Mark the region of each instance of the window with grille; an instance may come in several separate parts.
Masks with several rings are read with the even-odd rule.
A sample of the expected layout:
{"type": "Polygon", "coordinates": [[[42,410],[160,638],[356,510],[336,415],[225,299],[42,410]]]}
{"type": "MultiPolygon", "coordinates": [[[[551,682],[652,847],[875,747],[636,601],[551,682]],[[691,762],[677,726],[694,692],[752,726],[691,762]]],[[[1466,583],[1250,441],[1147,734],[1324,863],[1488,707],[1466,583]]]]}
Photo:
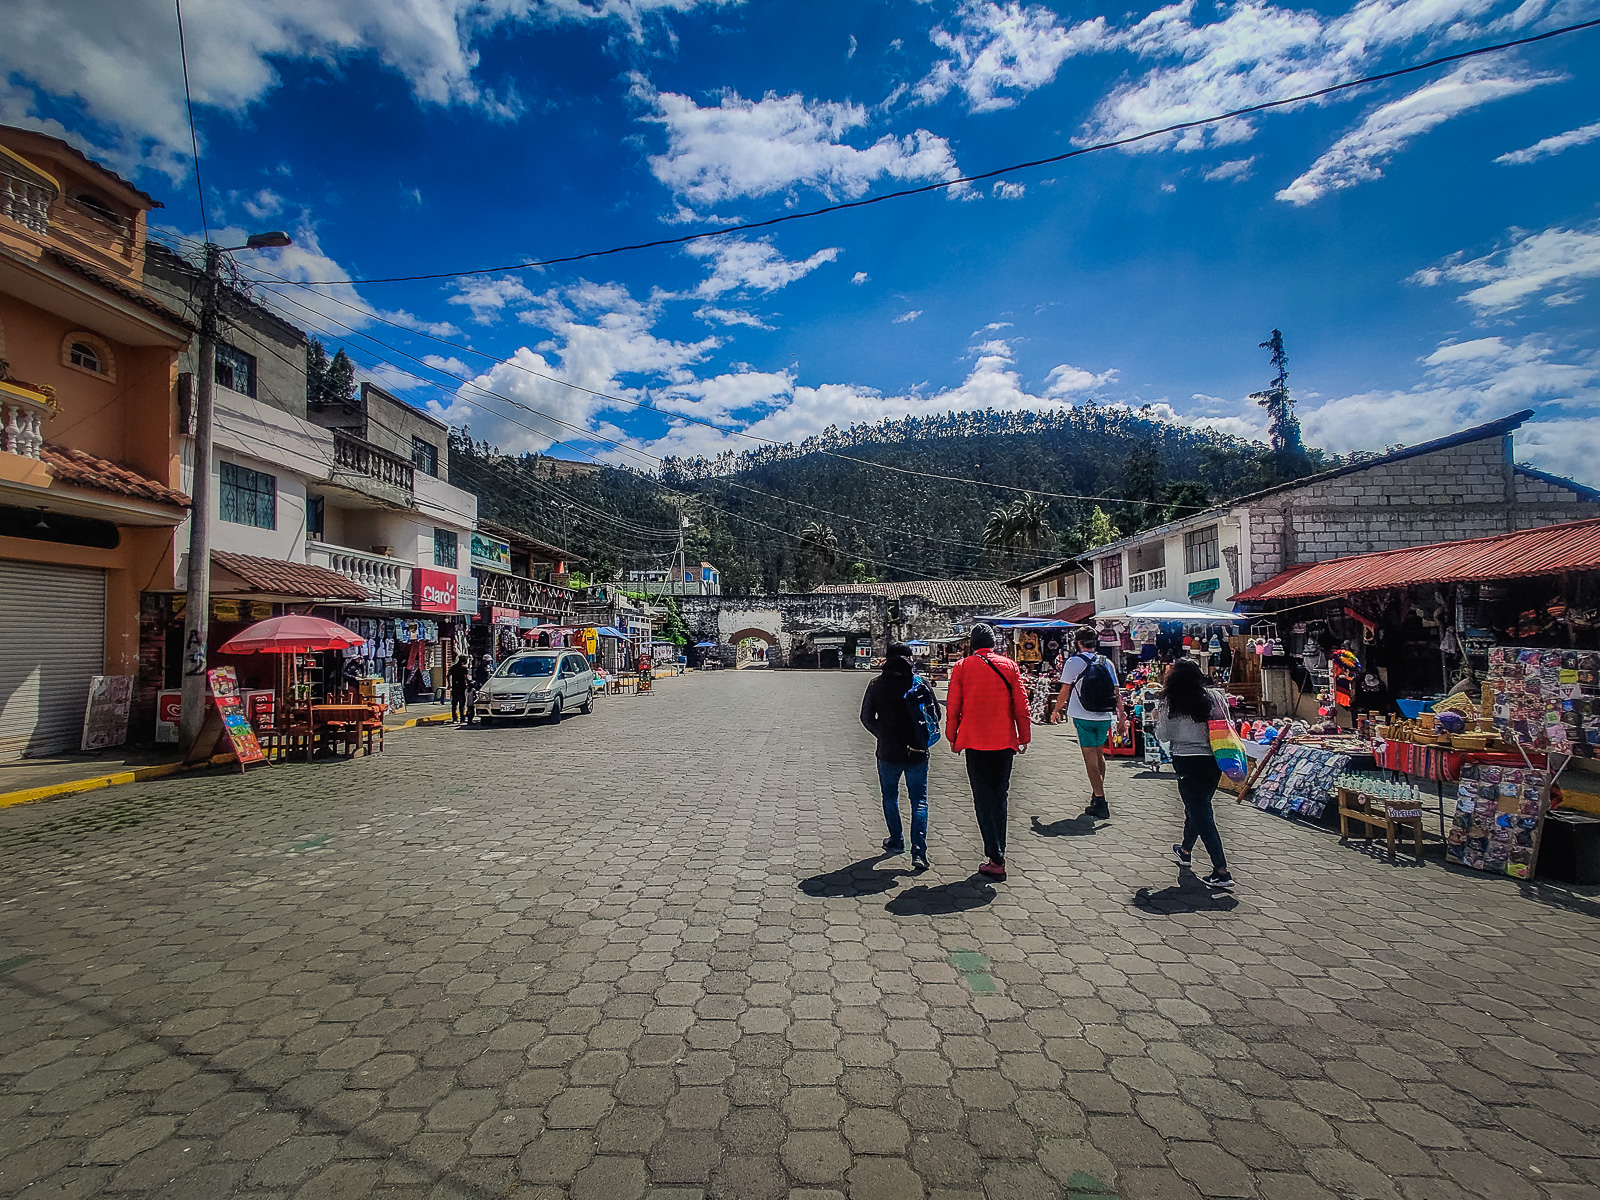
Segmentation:
{"type": "Polygon", "coordinates": [[[458,560],[458,538],[455,532],[436,528],[434,532],[434,564],[439,567],[456,568],[458,560]]]}
{"type": "Polygon", "coordinates": [[[1122,586],[1123,567],[1122,558],[1120,554],[1100,559],[1101,587],[1107,589],[1118,588],[1122,586]]]}
{"type": "Polygon", "coordinates": [[[268,530],[276,528],[276,477],[223,461],[220,466],[219,513],[222,520],[268,530]]]}
{"type": "Polygon", "coordinates": [[[1185,571],[1190,574],[1217,569],[1220,563],[1218,529],[1218,525],[1212,525],[1202,529],[1185,534],[1185,571]]]}
{"type": "Polygon", "coordinates": [[[437,446],[419,437],[412,436],[412,461],[415,468],[430,476],[437,477],[439,473],[439,462],[437,446]]]}
{"type": "Polygon", "coordinates": [[[256,397],[256,357],[220,342],[215,346],[215,385],[252,397],[256,397]]]}

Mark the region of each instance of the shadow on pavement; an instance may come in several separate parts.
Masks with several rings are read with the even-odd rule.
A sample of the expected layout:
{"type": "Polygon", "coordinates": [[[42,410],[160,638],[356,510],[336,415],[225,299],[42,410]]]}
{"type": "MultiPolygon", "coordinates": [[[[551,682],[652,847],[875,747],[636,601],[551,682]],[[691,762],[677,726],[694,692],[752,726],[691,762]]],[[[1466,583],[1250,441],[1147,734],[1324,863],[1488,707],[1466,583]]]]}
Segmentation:
{"type": "Polygon", "coordinates": [[[902,869],[882,870],[875,866],[890,855],[876,855],[830,872],[813,876],[802,881],[797,885],[804,894],[814,897],[851,897],[877,895],[897,887],[898,878],[910,872],[902,869]]]}
{"type": "Polygon", "coordinates": [[[885,905],[886,911],[897,916],[926,915],[947,915],[970,910],[989,905],[996,897],[995,889],[979,875],[974,875],[966,880],[931,887],[919,885],[902,891],[885,905]]]}
{"type": "Polygon", "coordinates": [[[1166,914],[1192,912],[1226,912],[1234,910],[1238,905],[1237,897],[1229,893],[1215,893],[1202,887],[1192,886],[1186,887],[1181,883],[1156,891],[1146,888],[1138,889],[1133,898],[1134,907],[1148,911],[1166,914]]]}
{"type": "Polygon", "coordinates": [[[1099,827],[1096,820],[1086,814],[1081,814],[1076,817],[1061,819],[1047,824],[1041,823],[1036,816],[1031,818],[1031,832],[1041,837],[1082,836],[1093,835],[1099,827]]]}

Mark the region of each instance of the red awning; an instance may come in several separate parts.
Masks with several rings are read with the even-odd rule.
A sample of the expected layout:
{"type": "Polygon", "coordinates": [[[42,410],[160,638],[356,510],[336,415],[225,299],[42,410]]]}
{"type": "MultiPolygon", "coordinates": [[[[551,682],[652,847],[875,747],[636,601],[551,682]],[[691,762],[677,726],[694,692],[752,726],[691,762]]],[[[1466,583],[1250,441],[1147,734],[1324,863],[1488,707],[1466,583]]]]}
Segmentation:
{"type": "Polygon", "coordinates": [[[1600,570],[1600,517],[1495,536],[1344,557],[1313,564],[1301,564],[1233,596],[1234,601],[1245,602],[1333,596],[1403,587],[1418,584],[1494,580],[1600,570]]]}

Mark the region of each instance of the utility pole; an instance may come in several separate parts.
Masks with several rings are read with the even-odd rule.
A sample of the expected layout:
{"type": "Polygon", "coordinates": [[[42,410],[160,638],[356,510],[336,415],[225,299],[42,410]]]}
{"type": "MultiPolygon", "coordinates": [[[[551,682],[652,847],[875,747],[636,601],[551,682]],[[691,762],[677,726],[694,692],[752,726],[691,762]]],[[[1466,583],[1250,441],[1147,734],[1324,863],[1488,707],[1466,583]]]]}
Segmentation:
{"type": "Polygon", "coordinates": [[[180,731],[180,742],[185,754],[194,743],[204,721],[207,684],[207,647],[209,615],[211,476],[213,429],[217,293],[220,282],[221,247],[208,243],[205,248],[201,316],[197,347],[198,359],[197,384],[194,395],[190,533],[187,569],[180,731]]]}
{"type": "Polygon", "coordinates": [[[244,246],[225,248],[208,242],[205,248],[200,326],[197,343],[197,383],[193,400],[193,444],[189,548],[187,566],[180,732],[180,744],[186,753],[196,740],[204,720],[207,688],[207,649],[210,591],[210,531],[215,363],[222,255],[229,249],[283,247],[292,243],[287,234],[277,231],[249,236],[244,246]]]}

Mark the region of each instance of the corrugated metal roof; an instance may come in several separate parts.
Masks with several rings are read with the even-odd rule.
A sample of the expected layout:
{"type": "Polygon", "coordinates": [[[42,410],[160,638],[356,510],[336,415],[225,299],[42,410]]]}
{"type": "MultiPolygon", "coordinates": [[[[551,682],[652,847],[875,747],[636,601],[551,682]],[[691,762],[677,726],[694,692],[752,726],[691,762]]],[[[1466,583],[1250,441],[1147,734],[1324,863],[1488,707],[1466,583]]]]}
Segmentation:
{"type": "Polygon", "coordinates": [[[896,599],[908,595],[921,596],[942,607],[958,608],[981,607],[1002,607],[1016,602],[1015,592],[997,581],[987,580],[919,580],[902,582],[857,584],[827,584],[814,587],[811,594],[839,594],[878,595],[896,599]]]}
{"type": "Polygon", "coordinates": [[[1492,580],[1600,570],[1600,517],[1487,537],[1345,557],[1292,568],[1231,598],[1237,602],[1330,596],[1381,590],[1417,584],[1492,580]]]}

